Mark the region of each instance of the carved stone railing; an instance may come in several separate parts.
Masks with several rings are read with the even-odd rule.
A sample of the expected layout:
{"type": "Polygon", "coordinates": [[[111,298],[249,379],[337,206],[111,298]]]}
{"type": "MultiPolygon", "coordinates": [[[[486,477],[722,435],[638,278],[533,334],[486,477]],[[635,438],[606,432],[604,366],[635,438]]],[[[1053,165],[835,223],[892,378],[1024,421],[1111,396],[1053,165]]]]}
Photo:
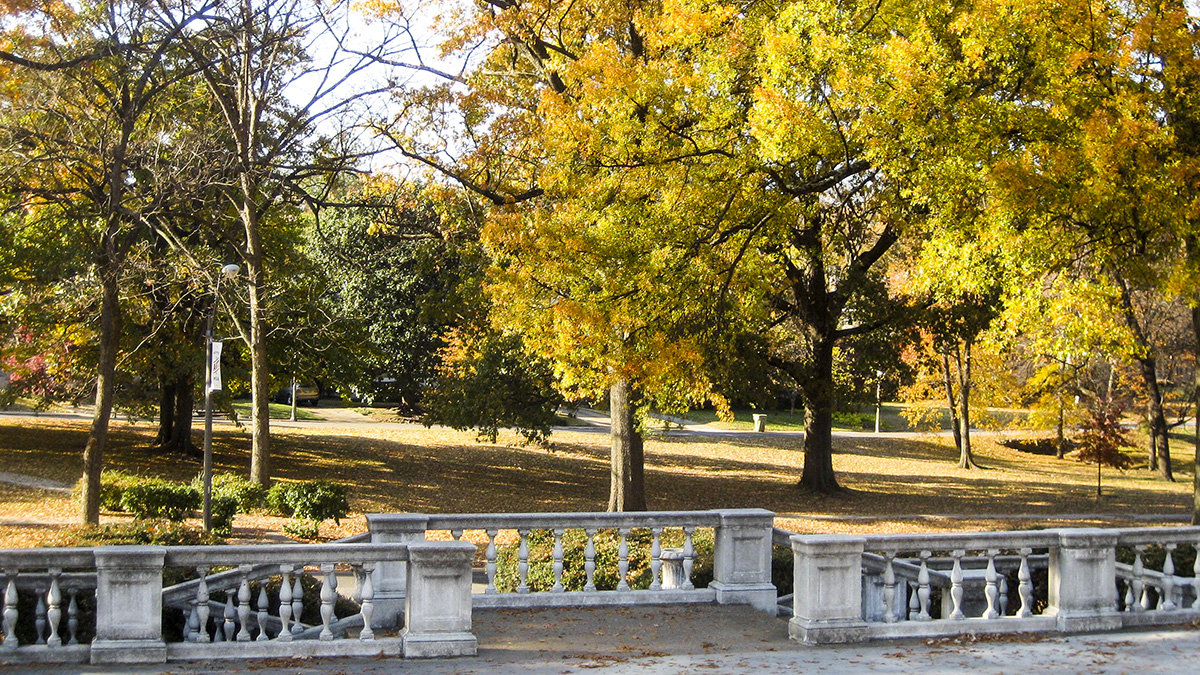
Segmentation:
{"type": "Polygon", "coordinates": [[[94,622],[88,621],[79,607],[93,604],[97,580],[91,550],[67,548],[43,548],[39,549],[17,549],[0,552],[0,593],[4,597],[0,609],[0,661],[17,662],[87,662],[90,650],[89,645],[83,644],[95,630],[94,622]]]}
{"type": "Polygon", "coordinates": [[[852,642],[875,638],[942,636],[969,633],[1042,632],[1067,633],[1117,629],[1127,626],[1177,623],[1199,618],[1200,568],[1191,570],[1192,576],[1180,576],[1170,555],[1165,557],[1161,570],[1147,570],[1142,557],[1153,545],[1169,553],[1186,546],[1194,552],[1200,544],[1200,528],[1143,528],[1128,530],[1073,529],[996,533],[869,536],[792,536],[795,584],[790,632],[794,638],[807,643],[852,642]],[[1131,564],[1117,564],[1118,551],[1134,560],[1131,564]]]}
{"type": "Polygon", "coordinates": [[[36,549],[0,550],[0,569],[4,569],[3,640],[0,644],[0,662],[65,661],[104,663],[164,662],[168,660],[365,655],[398,655],[417,657],[474,655],[477,643],[471,631],[471,563],[475,550],[471,544],[455,542],[414,542],[404,545],[340,544],[314,545],[177,547],[123,546],[88,549],[36,549]],[[413,590],[404,608],[403,629],[398,635],[377,634],[371,573],[378,565],[406,563],[407,586],[413,590]],[[186,586],[192,597],[181,596],[179,587],[163,589],[165,569],[182,570],[198,578],[186,586]],[[72,599],[89,587],[96,590],[86,598],[93,607],[86,626],[80,626],[76,602],[62,607],[64,596],[72,599]],[[182,630],[163,629],[164,606],[179,610],[182,630]],[[351,616],[337,617],[338,595],[350,598],[355,609],[351,616]],[[301,623],[306,603],[313,603],[320,618],[312,625],[301,623]],[[34,632],[20,612],[36,596],[34,632]],[[95,635],[89,644],[73,645],[78,631],[95,635]]]}
{"type": "MultiPolygon", "coordinates": [[[[775,590],[771,582],[771,545],[773,513],[757,509],[681,512],[470,514],[441,515],[419,514],[374,514],[366,516],[373,542],[407,542],[423,540],[429,532],[448,532],[457,541],[469,530],[481,534],[482,581],[473,597],[475,607],[579,606],[711,602],[751,605],[774,615],[776,608],[775,590]],[[553,538],[552,564],[553,586],[548,590],[535,593],[528,583],[530,534],[541,529],[553,538]],[[613,532],[618,542],[616,589],[598,590],[593,579],[597,571],[596,538],[600,532],[613,532]],[[635,590],[629,584],[630,535],[636,531],[650,534],[645,555],[649,562],[650,581],[647,589],[635,590]],[[517,584],[514,592],[500,592],[496,583],[499,555],[497,540],[507,532],[517,545],[517,584]],[[569,563],[563,544],[569,531],[581,532],[584,545],[583,563],[584,587],[569,592],[562,582],[569,563]],[[694,545],[694,534],[701,529],[713,530],[712,560],[713,578],[706,588],[696,588],[692,577],[699,555],[694,545]],[[669,534],[681,544],[669,549],[661,544],[669,534]]],[[[376,595],[383,615],[393,615],[402,605],[405,596],[403,562],[393,566],[380,566],[376,572],[376,595]]]]}

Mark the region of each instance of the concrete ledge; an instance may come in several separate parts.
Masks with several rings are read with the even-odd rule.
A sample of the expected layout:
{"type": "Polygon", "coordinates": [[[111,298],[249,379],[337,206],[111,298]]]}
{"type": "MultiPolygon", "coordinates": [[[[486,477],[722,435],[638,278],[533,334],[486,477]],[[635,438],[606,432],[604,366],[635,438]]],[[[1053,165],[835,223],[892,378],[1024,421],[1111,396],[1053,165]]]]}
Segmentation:
{"type": "Polygon", "coordinates": [[[749,605],[772,616],[776,615],[778,611],[778,591],[772,583],[741,584],[725,583],[718,581],[711,581],[708,587],[716,592],[715,598],[718,603],[727,605],[732,604],[749,605]]]}
{"type": "Polygon", "coordinates": [[[466,632],[449,633],[414,635],[406,635],[403,640],[403,657],[408,658],[439,658],[469,656],[475,656],[477,652],[477,639],[472,633],[466,632]]]}
{"type": "Polygon", "coordinates": [[[92,642],[90,652],[90,664],[114,664],[165,663],[167,659],[167,644],[159,640],[102,640],[98,638],[92,642]]]}
{"type": "Polygon", "coordinates": [[[1114,609],[1102,612],[1087,612],[1049,611],[1055,609],[1050,607],[1044,616],[1052,616],[1056,618],[1058,630],[1064,633],[1076,633],[1099,632],[1118,630],[1123,627],[1121,614],[1114,609]]]}
{"type": "Polygon", "coordinates": [[[472,594],[472,605],[477,608],[530,608],[635,605],[699,604],[716,602],[717,590],[710,588],[693,590],[633,591],[566,592],[560,593],[543,592],[523,594],[514,593],[472,594]]]}
{"type": "Polygon", "coordinates": [[[788,623],[788,632],[790,638],[804,644],[836,644],[864,642],[870,638],[868,633],[869,627],[866,622],[849,620],[843,621],[810,621],[793,617],[788,623]]]}
{"type": "Polygon", "coordinates": [[[45,645],[27,645],[12,649],[0,649],[0,664],[64,663],[89,663],[91,646],[86,644],[79,644],[50,648],[45,645]]]}
{"type": "Polygon", "coordinates": [[[343,639],[330,641],[310,640],[250,642],[192,643],[172,643],[166,646],[168,660],[221,660],[271,658],[350,657],[401,656],[403,642],[401,638],[382,638],[374,640],[343,639]]]}
{"type": "Polygon", "coordinates": [[[1174,611],[1150,610],[1142,612],[1119,612],[1120,626],[1127,627],[1139,627],[1188,623],[1200,620],[1200,612],[1190,609],[1172,610],[1174,611]]]}
{"type": "Polygon", "coordinates": [[[870,639],[888,639],[918,637],[942,637],[960,635],[1004,634],[1015,633],[1037,633],[1047,635],[1058,635],[1057,621],[1055,617],[1041,616],[1024,618],[1009,617],[990,620],[975,618],[961,620],[905,621],[890,624],[886,623],[867,623],[867,634],[870,639]]]}

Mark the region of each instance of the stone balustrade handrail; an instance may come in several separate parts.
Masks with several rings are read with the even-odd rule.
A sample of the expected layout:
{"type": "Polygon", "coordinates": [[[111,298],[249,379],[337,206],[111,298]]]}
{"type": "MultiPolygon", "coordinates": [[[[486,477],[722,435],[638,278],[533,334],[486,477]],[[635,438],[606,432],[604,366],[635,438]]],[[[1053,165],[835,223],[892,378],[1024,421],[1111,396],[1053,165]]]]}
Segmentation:
{"type": "Polygon", "coordinates": [[[865,550],[877,553],[889,552],[893,553],[906,552],[932,551],[1006,549],[1033,548],[1047,548],[1058,544],[1058,532],[1054,530],[1040,530],[1038,531],[1012,531],[973,533],[932,533],[910,534],[871,535],[865,537],[865,550]]]}
{"type": "Polygon", "coordinates": [[[32,548],[30,549],[0,549],[0,569],[41,568],[41,569],[54,568],[67,569],[78,568],[93,569],[96,562],[91,548],[32,548]]]}
{"type": "Polygon", "coordinates": [[[212,547],[198,546],[168,547],[165,554],[165,566],[221,565],[298,564],[339,563],[359,564],[384,560],[395,561],[408,561],[409,552],[407,544],[375,544],[368,546],[360,544],[283,544],[279,545],[241,545],[212,547]]]}
{"type": "Polygon", "coordinates": [[[1117,534],[1117,541],[1119,546],[1129,546],[1159,544],[1164,543],[1164,537],[1176,542],[1189,542],[1200,541],[1200,526],[1166,527],[1143,527],[1114,530],[1117,534]]]}
{"type": "Polygon", "coordinates": [[[627,528],[676,527],[692,526],[715,527],[720,523],[719,513],[714,511],[682,512],[672,511],[646,512],[603,512],[484,514],[429,514],[426,527],[430,530],[487,529],[547,529],[557,527],[568,529],[596,528],[601,529],[627,528]]]}

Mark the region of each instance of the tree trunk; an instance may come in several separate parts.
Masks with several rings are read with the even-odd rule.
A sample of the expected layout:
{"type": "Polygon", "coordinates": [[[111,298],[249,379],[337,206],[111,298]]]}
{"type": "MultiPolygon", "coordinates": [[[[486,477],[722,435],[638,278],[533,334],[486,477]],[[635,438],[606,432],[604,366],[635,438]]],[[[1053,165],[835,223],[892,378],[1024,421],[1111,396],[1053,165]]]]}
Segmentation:
{"type": "Polygon", "coordinates": [[[942,358],[943,380],[947,398],[947,406],[950,417],[950,426],[954,440],[956,450],[961,454],[962,444],[961,430],[959,420],[958,405],[954,387],[954,379],[950,364],[949,354],[943,353],[942,358]]]}
{"type": "Polygon", "coordinates": [[[607,510],[611,512],[636,511],[646,511],[644,482],[644,453],[643,440],[637,429],[634,414],[634,392],[628,381],[622,379],[615,382],[610,390],[611,447],[610,452],[610,491],[607,510]]]}
{"type": "Polygon", "coordinates": [[[971,341],[964,341],[961,352],[956,352],[956,358],[959,380],[959,396],[960,412],[958,416],[959,428],[960,455],[958,463],[958,468],[971,469],[979,468],[973,458],[970,437],[970,425],[969,402],[971,386],[971,341]]]}
{"type": "Polygon", "coordinates": [[[1195,342],[1194,347],[1194,392],[1197,408],[1194,431],[1194,457],[1193,502],[1191,524],[1200,526],[1200,304],[1194,304],[1192,308],[1192,324],[1195,342]]]}
{"type": "Polygon", "coordinates": [[[1058,408],[1057,413],[1056,436],[1056,459],[1065,459],[1065,404],[1061,388],[1057,396],[1057,400],[1058,408]]]}
{"type": "Polygon", "coordinates": [[[806,417],[804,452],[804,464],[799,487],[806,491],[825,494],[831,494],[841,491],[832,464],[833,360],[834,338],[814,341],[810,377],[800,385],[804,390],[806,417]]]}
{"type": "Polygon", "coordinates": [[[1135,313],[1131,292],[1124,278],[1114,270],[1109,272],[1121,293],[1122,317],[1133,336],[1136,344],[1146,356],[1136,359],[1147,391],[1147,418],[1150,429],[1150,464],[1152,470],[1157,469],[1163,479],[1170,481],[1174,481],[1169,451],[1168,430],[1162,405],[1162,397],[1157,378],[1156,361],[1150,344],[1135,313]]]}
{"type": "Polygon", "coordinates": [[[111,233],[102,245],[111,250],[103,251],[98,265],[102,287],[99,344],[97,368],[95,409],[88,440],[84,449],[83,464],[83,479],[81,522],[87,525],[97,525],[99,521],[101,474],[114,398],[116,369],[121,323],[119,300],[119,271],[111,233]]]}
{"type": "Polygon", "coordinates": [[[156,447],[163,447],[168,446],[174,436],[173,429],[176,418],[175,389],[175,383],[164,374],[160,378],[159,427],[155,442],[156,447]]]}
{"type": "Polygon", "coordinates": [[[245,260],[247,267],[250,323],[249,330],[252,388],[252,442],[250,472],[250,480],[264,486],[270,486],[271,472],[269,408],[271,393],[269,387],[269,365],[266,341],[267,328],[263,292],[265,281],[262,244],[259,220],[254,198],[258,191],[251,185],[249,175],[243,174],[241,178],[242,198],[241,216],[245,230],[246,240],[245,260]]]}

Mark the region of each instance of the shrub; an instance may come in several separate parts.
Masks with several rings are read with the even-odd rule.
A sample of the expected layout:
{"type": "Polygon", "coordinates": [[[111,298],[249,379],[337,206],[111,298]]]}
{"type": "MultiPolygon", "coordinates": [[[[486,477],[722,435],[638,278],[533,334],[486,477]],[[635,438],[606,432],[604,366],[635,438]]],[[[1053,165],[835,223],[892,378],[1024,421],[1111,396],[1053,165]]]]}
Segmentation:
{"type": "MultiPolygon", "coordinates": [[[[101,475],[100,496],[100,508],[107,511],[124,511],[121,501],[124,491],[131,486],[147,480],[143,477],[114,470],[104,470],[101,475]]],[[[81,500],[85,478],[80,478],[75,487],[73,493],[77,501],[81,500]]]]}
{"type": "Polygon", "coordinates": [[[201,507],[201,494],[186,484],[152,479],[145,479],[140,482],[125,489],[121,498],[122,508],[140,518],[163,518],[173,521],[181,521],[192,511],[201,507]]]}
{"type": "Polygon", "coordinates": [[[234,516],[239,512],[239,503],[234,497],[226,495],[218,495],[214,494],[211,501],[212,531],[217,536],[226,537],[231,536],[234,516]]]}
{"type": "MultiPolygon", "coordinates": [[[[533,591],[549,591],[553,586],[553,556],[554,538],[551,530],[532,530],[528,536],[529,558],[528,584],[533,591]]],[[[601,530],[594,539],[596,569],[592,579],[598,590],[614,590],[618,583],[618,560],[619,534],[614,530],[601,530]]],[[[645,589],[649,587],[652,575],[650,553],[653,534],[647,529],[635,529],[627,537],[629,568],[627,581],[632,589],[645,589]]],[[[585,557],[586,534],[581,530],[567,530],[563,538],[563,585],[569,591],[581,591],[586,583],[585,557]]],[[[693,548],[697,555],[692,575],[693,584],[698,588],[706,587],[712,578],[712,560],[713,540],[711,530],[700,530],[693,534],[693,548]]],[[[503,592],[515,591],[519,583],[517,567],[518,563],[519,541],[499,547],[495,585],[503,592]]],[[[663,548],[683,546],[683,533],[678,530],[669,530],[661,536],[660,544],[663,548]]]]}
{"type": "MultiPolygon", "coordinates": [[[[221,497],[230,497],[236,501],[239,512],[244,513],[249,513],[251,509],[262,506],[266,502],[267,489],[261,485],[250,480],[233,474],[225,473],[215,473],[212,477],[212,494],[214,499],[221,497]]],[[[199,474],[191,482],[192,488],[203,494],[203,474],[199,474]]]]}
{"type": "Polygon", "coordinates": [[[313,521],[317,523],[331,518],[337,523],[348,514],[349,507],[346,487],[330,481],[318,480],[294,483],[277,483],[267,492],[267,502],[271,509],[286,516],[313,521]]]}
{"type": "Polygon", "coordinates": [[[136,520],[132,522],[94,526],[83,526],[64,529],[39,542],[39,546],[58,547],[86,547],[116,545],[159,545],[163,546],[200,545],[218,543],[214,537],[206,535],[199,529],[163,520],[136,520]]]}

